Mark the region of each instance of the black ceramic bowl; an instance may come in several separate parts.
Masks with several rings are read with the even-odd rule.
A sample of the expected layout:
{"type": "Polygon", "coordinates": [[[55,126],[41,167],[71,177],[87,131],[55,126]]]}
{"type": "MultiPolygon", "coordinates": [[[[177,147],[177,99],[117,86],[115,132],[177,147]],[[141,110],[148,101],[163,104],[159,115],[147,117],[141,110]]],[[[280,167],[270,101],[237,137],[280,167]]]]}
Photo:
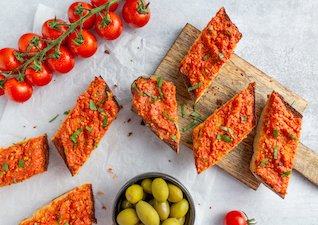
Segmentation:
{"type": "Polygon", "coordinates": [[[142,180],[148,178],[152,179],[157,178],[161,178],[177,186],[183,191],[184,197],[189,203],[189,210],[187,214],[186,215],[186,219],[184,225],[193,225],[195,220],[195,209],[194,202],[189,192],[183,184],[175,178],[167,174],[162,173],[158,172],[150,172],[148,173],[144,173],[136,176],[130,180],[120,189],[115,198],[113,205],[113,210],[112,217],[113,223],[114,225],[118,225],[116,218],[120,211],[120,207],[122,202],[125,198],[125,192],[128,187],[135,183],[140,184],[142,180]]]}

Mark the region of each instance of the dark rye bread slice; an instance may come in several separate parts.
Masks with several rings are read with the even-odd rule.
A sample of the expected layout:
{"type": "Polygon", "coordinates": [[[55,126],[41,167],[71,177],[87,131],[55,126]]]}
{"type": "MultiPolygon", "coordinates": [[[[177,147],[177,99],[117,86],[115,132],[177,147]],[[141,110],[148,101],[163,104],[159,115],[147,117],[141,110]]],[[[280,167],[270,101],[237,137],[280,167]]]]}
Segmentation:
{"type": "Polygon", "coordinates": [[[29,139],[15,144],[9,147],[0,149],[0,187],[9,185],[23,181],[30,178],[35,175],[45,172],[48,168],[49,158],[49,147],[47,137],[47,133],[39,137],[29,139]]]}
{"type": "Polygon", "coordinates": [[[71,190],[54,199],[49,203],[43,206],[33,213],[33,215],[31,218],[27,218],[21,221],[19,225],[50,224],[58,224],[62,225],[69,224],[78,224],[89,225],[93,223],[97,223],[97,220],[95,216],[95,201],[93,192],[91,184],[85,184],[81,186],[71,190]]]}
{"type": "MultiPolygon", "coordinates": [[[[267,115],[266,114],[270,107],[272,107],[271,100],[272,95],[276,95],[280,100],[285,108],[288,112],[292,113],[295,118],[302,119],[302,114],[300,113],[294,108],[286,102],[282,96],[278,93],[274,91],[273,91],[271,95],[268,96],[268,99],[266,105],[262,111],[256,130],[256,134],[254,139],[253,148],[254,153],[250,162],[250,169],[252,173],[256,178],[258,180],[275,193],[279,196],[284,199],[286,194],[281,193],[275,190],[274,190],[273,186],[267,183],[265,179],[258,175],[257,170],[256,160],[257,160],[258,147],[261,136],[261,135],[265,135],[264,131],[263,130],[265,125],[264,120],[267,115]]],[[[297,139],[297,144],[298,146],[299,139],[297,139]]]]}
{"type": "MultiPolygon", "coordinates": [[[[160,139],[162,140],[167,144],[178,154],[179,154],[179,146],[180,138],[180,134],[179,132],[177,138],[178,142],[172,141],[174,140],[160,139]]],[[[147,121],[143,118],[142,121],[142,125],[145,125],[149,127],[153,133],[154,133],[160,138],[158,134],[158,133],[161,128],[156,124],[152,123],[152,125],[147,121]]],[[[132,85],[139,80],[143,79],[147,81],[151,80],[149,76],[139,76],[132,84],[132,85]]],[[[131,87],[131,92],[133,96],[137,95],[139,94],[135,88],[131,87]]],[[[137,114],[140,115],[140,114],[137,109],[136,109],[133,105],[131,110],[137,114]]],[[[168,82],[171,83],[173,82],[168,82]]],[[[177,108],[176,109],[177,111],[177,108]]]]}
{"type": "MultiPolygon", "coordinates": [[[[84,164],[89,156],[85,159],[79,167],[79,168],[75,169],[71,166],[68,160],[68,155],[66,151],[66,146],[70,145],[61,139],[65,138],[64,139],[66,140],[70,140],[71,136],[71,134],[64,134],[62,138],[61,135],[61,129],[66,126],[66,121],[71,120],[79,120],[77,119],[72,119],[71,117],[75,108],[78,106],[79,102],[76,105],[68,114],[68,115],[61,126],[60,127],[56,134],[51,139],[57,150],[63,159],[65,163],[72,175],[73,176],[74,176],[79,172],[81,168],[84,164]]],[[[100,77],[95,77],[95,80],[91,82],[91,83],[87,90],[88,90],[95,84],[93,83],[98,81],[101,82],[105,85],[104,90],[100,95],[106,98],[106,92],[110,92],[112,96],[113,107],[115,107],[117,111],[116,115],[117,114],[121,108],[110,89],[108,85],[103,79],[100,75],[100,77]]],[[[93,149],[90,151],[93,151],[98,145],[98,144],[108,129],[109,126],[112,121],[108,122],[106,131],[101,132],[101,135],[97,138],[84,139],[87,141],[83,141],[82,144],[86,144],[90,141],[93,141],[93,145],[85,146],[93,149]]],[[[85,94],[88,91],[86,91],[80,95],[78,101],[81,101],[80,100],[81,96],[85,94]]],[[[84,126],[82,130],[88,133],[86,127],[84,126]]],[[[71,151],[72,148],[67,148],[71,151]]],[[[82,119],[79,121],[77,122],[82,122],[82,119]]],[[[92,121],[86,121],[86,123],[90,122],[92,121]]],[[[96,104],[95,102],[95,106],[98,107],[96,104]]]]}

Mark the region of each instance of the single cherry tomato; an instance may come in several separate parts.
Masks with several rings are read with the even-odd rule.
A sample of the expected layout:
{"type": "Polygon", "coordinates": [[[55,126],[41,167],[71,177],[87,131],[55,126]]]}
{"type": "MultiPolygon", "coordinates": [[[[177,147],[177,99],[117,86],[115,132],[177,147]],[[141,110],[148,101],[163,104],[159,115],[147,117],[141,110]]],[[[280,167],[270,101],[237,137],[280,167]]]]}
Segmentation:
{"type": "Polygon", "coordinates": [[[3,81],[5,78],[5,76],[1,74],[0,75],[0,83],[1,81],[0,90],[0,95],[1,97],[4,93],[3,85],[3,81]]]}
{"type": "MultiPolygon", "coordinates": [[[[52,72],[45,63],[41,62],[41,67],[42,67],[41,71],[37,71],[33,68],[29,67],[25,70],[24,75],[25,73],[25,79],[30,85],[35,86],[42,86],[46,85],[52,80],[53,74],[52,72]]],[[[33,65],[35,64],[30,64],[33,65]]]]}
{"type": "MultiPolygon", "coordinates": [[[[41,36],[33,33],[27,33],[23,35],[22,35],[19,40],[18,43],[18,47],[20,52],[23,53],[27,53],[27,50],[29,54],[30,53],[36,53],[40,52],[39,47],[41,50],[45,49],[46,45],[46,43],[42,41],[35,41],[36,38],[41,38],[41,36]],[[28,48],[30,48],[29,51],[28,50],[28,48]]],[[[27,58],[31,58],[34,56],[32,55],[28,55],[24,57],[27,58]]]]}
{"type": "MultiPolygon", "coordinates": [[[[77,21],[81,18],[81,16],[83,17],[89,13],[89,11],[84,9],[79,9],[79,6],[81,6],[84,8],[89,9],[93,9],[92,5],[89,4],[85,2],[75,2],[69,7],[68,12],[68,18],[71,23],[75,23],[77,21]]],[[[87,29],[91,29],[94,25],[95,20],[96,18],[96,14],[95,14],[91,16],[84,21],[83,24],[82,28],[87,29]]],[[[79,25],[77,28],[78,28],[81,26],[79,25]]]]}
{"type": "Polygon", "coordinates": [[[15,102],[22,103],[26,101],[32,96],[33,90],[32,86],[26,82],[24,81],[18,81],[16,77],[11,77],[13,78],[10,78],[4,82],[4,93],[6,97],[10,100],[15,102]]]}
{"type": "MultiPolygon", "coordinates": [[[[54,40],[58,38],[62,35],[68,30],[68,26],[60,25],[57,24],[60,23],[66,23],[62,20],[58,19],[54,18],[56,19],[52,19],[48,20],[43,24],[42,29],[42,33],[43,39],[50,40],[54,40]]],[[[67,45],[67,42],[68,36],[64,38],[61,43],[63,45],[67,45]]]]}
{"type": "MultiPolygon", "coordinates": [[[[17,68],[23,64],[22,62],[18,60],[14,53],[19,51],[13,48],[4,48],[0,50],[0,71],[11,71],[17,68]]],[[[12,74],[16,74],[19,72],[17,71],[16,71],[12,74]]]]}
{"type": "Polygon", "coordinates": [[[86,58],[90,57],[96,53],[98,47],[98,43],[96,38],[94,34],[88,30],[82,29],[82,33],[81,36],[79,35],[80,31],[78,29],[77,32],[72,33],[68,40],[68,47],[71,52],[77,57],[86,58]]]}
{"type": "Polygon", "coordinates": [[[57,73],[62,74],[67,73],[73,69],[75,65],[75,59],[73,55],[68,49],[67,47],[61,46],[60,45],[59,52],[59,56],[54,54],[56,54],[55,48],[52,48],[47,54],[48,56],[52,54],[55,55],[56,58],[54,58],[50,57],[46,59],[46,63],[50,70],[57,73]]]}
{"type": "Polygon", "coordinates": [[[256,224],[256,223],[255,219],[248,219],[245,213],[243,213],[239,211],[230,211],[224,218],[223,225],[252,225],[256,224]]]}
{"type": "MultiPolygon", "coordinates": [[[[91,4],[92,4],[94,8],[96,8],[107,3],[108,2],[112,0],[91,0],[91,4]]],[[[109,11],[110,11],[114,12],[117,8],[119,3],[117,2],[113,4],[109,7],[109,11]]],[[[107,9],[103,10],[103,11],[107,11],[105,10],[107,9]]]]}
{"type": "Polygon", "coordinates": [[[151,13],[149,7],[148,7],[150,3],[146,4],[144,0],[127,0],[123,7],[122,12],[123,18],[126,23],[130,26],[134,28],[139,28],[145,26],[148,22],[150,18],[151,13]]]}
{"type": "Polygon", "coordinates": [[[106,13],[102,13],[103,17],[100,14],[96,19],[95,22],[95,29],[98,35],[104,39],[107,40],[113,40],[117,38],[121,35],[123,29],[123,25],[122,21],[118,15],[112,12],[109,12],[109,18],[111,21],[107,27],[107,22],[102,18],[105,17],[106,17],[106,13]]]}

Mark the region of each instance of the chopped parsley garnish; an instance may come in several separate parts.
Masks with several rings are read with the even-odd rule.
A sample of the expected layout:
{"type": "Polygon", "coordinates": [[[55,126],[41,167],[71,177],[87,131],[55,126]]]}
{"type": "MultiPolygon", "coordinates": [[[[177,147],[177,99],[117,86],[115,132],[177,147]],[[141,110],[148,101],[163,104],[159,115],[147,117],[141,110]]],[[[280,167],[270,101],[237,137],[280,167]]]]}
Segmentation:
{"type": "Polygon", "coordinates": [[[90,109],[93,110],[97,110],[95,103],[93,100],[90,100],[90,109]]]}
{"type": "Polygon", "coordinates": [[[66,156],[67,157],[68,157],[66,151],[65,147],[64,150],[64,152],[66,156]]]}
{"type": "Polygon", "coordinates": [[[228,131],[228,128],[226,127],[221,126],[221,130],[228,131]]]}
{"type": "Polygon", "coordinates": [[[169,136],[176,142],[178,142],[177,138],[173,135],[169,136]]]}
{"type": "Polygon", "coordinates": [[[162,94],[161,88],[158,89],[161,99],[164,99],[163,92],[162,94]]]}
{"type": "Polygon", "coordinates": [[[231,33],[229,31],[225,30],[228,35],[231,36],[231,33]]]}
{"type": "Polygon", "coordinates": [[[69,223],[67,222],[63,225],[69,225],[69,223]]]}
{"type": "Polygon", "coordinates": [[[295,140],[297,139],[290,134],[287,135],[294,140],[295,140]]]}
{"type": "Polygon", "coordinates": [[[213,30],[213,27],[209,27],[208,30],[213,30]]]}
{"type": "Polygon", "coordinates": [[[9,171],[7,162],[5,161],[4,165],[2,167],[3,170],[9,171]]]}
{"type": "Polygon", "coordinates": [[[65,111],[64,114],[64,115],[68,115],[69,113],[69,111],[65,111]]]}
{"type": "Polygon", "coordinates": [[[58,221],[58,225],[60,225],[61,219],[61,215],[60,213],[58,221]]]}
{"type": "Polygon", "coordinates": [[[99,112],[103,112],[105,110],[102,108],[98,108],[97,111],[99,112]]]}
{"type": "Polygon", "coordinates": [[[189,144],[193,144],[193,142],[188,141],[185,143],[189,144]]]}
{"type": "Polygon", "coordinates": [[[277,129],[274,129],[273,132],[274,137],[277,138],[278,137],[278,133],[277,129]]]}
{"type": "Polygon", "coordinates": [[[296,101],[292,101],[294,102],[290,105],[293,107],[296,105],[296,101]]]}
{"type": "Polygon", "coordinates": [[[195,120],[189,124],[182,129],[183,131],[184,132],[185,132],[196,124],[198,122],[195,120]]]}
{"type": "Polygon", "coordinates": [[[197,118],[203,121],[205,121],[205,118],[201,117],[199,114],[195,113],[193,113],[189,114],[195,119],[197,119],[197,118]]]}
{"type": "Polygon", "coordinates": [[[268,158],[267,158],[263,160],[262,161],[260,164],[260,165],[262,168],[269,159],[270,158],[268,158]]]}
{"type": "Polygon", "coordinates": [[[59,115],[58,113],[54,118],[49,121],[49,123],[53,122],[59,115]]]}
{"type": "Polygon", "coordinates": [[[145,96],[145,94],[141,93],[139,89],[137,87],[136,83],[134,83],[133,82],[132,87],[135,88],[140,95],[145,96]]]}
{"type": "Polygon", "coordinates": [[[158,87],[161,88],[164,80],[160,77],[158,77],[157,80],[158,87]]]}
{"type": "Polygon", "coordinates": [[[292,173],[290,172],[292,171],[288,171],[284,173],[280,176],[283,178],[292,173]]]}
{"type": "Polygon", "coordinates": [[[267,124],[269,123],[265,122],[265,126],[269,125],[267,124]]]}
{"type": "Polygon", "coordinates": [[[0,171],[0,175],[3,175],[3,173],[4,172],[0,171]]]}
{"type": "Polygon", "coordinates": [[[108,97],[107,97],[101,101],[96,103],[96,105],[104,103],[106,100],[107,102],[108,97]]]}
{"type": "Polygon", "coordinates": [[[98,146],[96,142],[94,142],[94,143],[95,148],[99,147],[98,146]]]}
{"type": "Polygon", "coordinates": [[[206,54],[208,55],[204,56],[203,60],[207,60],[210,55],[211,54],[206,54]]]}
{"type": "Polygon", "coordinates": [[[184,109],[184,104],[181,104],[182,113],[182,117],[185,118],[186,116],[184,109]]]}
{"type": "Polygon", "coordinates": [[[37,221],[35,224],[34,222],[34,225],[38,225],[37,221]]]}
{"type": "Polygon", "coordinates": [[[101,114],[104,116],[104,120],[102,126],[105,127],[107,126],[108,119],[106,114],[102,112],[101,114]]]}
{"type": "Polygon", "coordinates": [[[77,141],[78,138],[76,136],[82,132],[83,132],[81,128],[80,129],[73,133],[71,137],[70,136],[70,140],[74,142],[74,148],[77,141]]]}
{"type": "Polygon", "coordinates": [[[16,179],[13,179],[14,183],[16,184],[17,183],[16,179]]]}
{"type": "Polygon", "coordinates": [[[246,116],[241,116],[241,121],[242,121],[246,120],[246,116]]]}
{"type": "Polygon", "coordinates": [[[219,57],[221,60],[224,56],[223,53],[219,53],[219,57]]]}
{"type": "Polygon", "coordinates": [[[150,97],[154,98],[156,100],[160,99],[159,98],[149,93],[150,92],[145,91],[144,93],[150,97]]]}
{"type": "Polygon", "coordinates": [[[199,82],[199,83],[193,86],[188,88],[188,90],[189,92],[194,90],[198,88],[202,85],[202,81],[199,82]]]}
{"type": "Polygon", "coordinates": [[[234,136],[230,128],[225,127],[221,126],[221,129],[225,131],[228,131],[234,140],[235,139],[237,141],[238,141],[234,136]]]}
{"type": "Polygon", "coordinates": [[[194,105],[194,109],[193,107],[194,113],[196,111],[196,107],[198,102],[197,101],[194,105]]]}
{"type": "Polygon", "coordinates": [[[93,131],[90,127],[86,125],[86,129],[90,132],[94,132],[93,131]]]}
{"type": "Polygon", "coordinates": [[[179,134],[179,128],[177,124],[174,119],[173,119],[170,117],[164,112],[163,111],[163,116],[164,116],[170,120],[173,121],[177,129],[177,130],[179,134]]]}
{"type": "Polygon", "coordinates": [[[25,167],[24,166],[24,164],[21,158],[19,158],[19,168],[25,167]]]}
{"type": "Polygon", "coordinates": [[[274,152],[274,159],[277,159],[278,156],[277,155],[278,146],[276,144],[274,152]]]}
{"type": "Polygon", "coordinates": [[[217,138],[217,139],[221,139],[227,142],[232,143],[232,140],[227,136],[219,135],[218,133],[217,138]]]}

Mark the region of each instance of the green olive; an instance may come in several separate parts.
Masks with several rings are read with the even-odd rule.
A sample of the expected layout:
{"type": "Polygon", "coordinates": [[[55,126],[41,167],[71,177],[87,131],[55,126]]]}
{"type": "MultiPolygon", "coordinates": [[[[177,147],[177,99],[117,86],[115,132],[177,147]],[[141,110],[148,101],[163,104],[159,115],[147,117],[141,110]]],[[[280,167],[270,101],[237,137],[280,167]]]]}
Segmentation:
{"type": "Polygon", "coordinates": [[[177,203],[178,202],[183,198],[183,194],[182,190],[178,187],[176,185],[168,183],[170,184],[168,184],[169,192],[168,201],[173,203],[177,203]]]}
{"type": "Polygon", "coordinates": [[[166,219],[165,221],[163,221],[162,225],[180,225],[179,221],[175,218],[170,218],[166,219]]]}
{"type": "Polygon", "coordinates": [[[189,207],[189,204],[187,200],[185,199],[183,199],[177,203],[172,204],[170,210],[170,217],[179,218],[183,217],[184,216],[185,216],[188,211],[189,207]]]}
{"type": "Polygon", "coordinates": [[[126,189],[126,190],[125,194],[126,198],[130,203],[135,204],[141,200],[142,200],[143,196],[143,190],[141,186],[137,184],[134,184],[132,185],[126,189]]]}
{"type": "Polygon", "coordinates": [[[134,225],[139,222],[139,218],[138,217],[135,209],[131,208],[128,208],[123,210],[117,215],[117,219],[116,220],[119,225],[134,225]]]}
{"type": "Polygon", "coordinates": [[[145,192],[149,194],[152,194],[152,187],[151,189],[152,184],[152,180],[148,178],[146,179],[144,179],[141,183],[141,185],[144,191],[145,192]]]}
{"type": "Polygon", "coordinates": [[[167,183],[161,178],[157,178],[153,180],[152,185],[152,193],[155,199],[161,202],[163,202],[167,201],[168,195],[169,195],[169,191],[167,183]]]}
{"type": "Polygon", "coordinates": [[[168,217],[170,213],[170,207],[168,201],[162,202],[160,202],[156,200],[154,200],[153,205],[154,209],[156,210],[159,215],[160,220],[162,221],[168,218],[168,217]]]}
{"type": "Polygon", "coordinates": [[[181,225],[183,225],[185,222],[185,215],[184,217],[178,218],[178,220],[180,224],[181,225]]]}
{"type": "Polygon", "coordinates": [[[158,225],[160,224],[160,220],[159,216],[157,212],[150,204],[146,202],[141,200],[136,205],[136,211],[139,218],[144,225],[158,225]]]}
{"type": "Polygon", "coordinates": [[[132,208],[133,206],[132,202],[131,204],[127,199],[124,199],[121,204],[121,209],[132,208]]]}

